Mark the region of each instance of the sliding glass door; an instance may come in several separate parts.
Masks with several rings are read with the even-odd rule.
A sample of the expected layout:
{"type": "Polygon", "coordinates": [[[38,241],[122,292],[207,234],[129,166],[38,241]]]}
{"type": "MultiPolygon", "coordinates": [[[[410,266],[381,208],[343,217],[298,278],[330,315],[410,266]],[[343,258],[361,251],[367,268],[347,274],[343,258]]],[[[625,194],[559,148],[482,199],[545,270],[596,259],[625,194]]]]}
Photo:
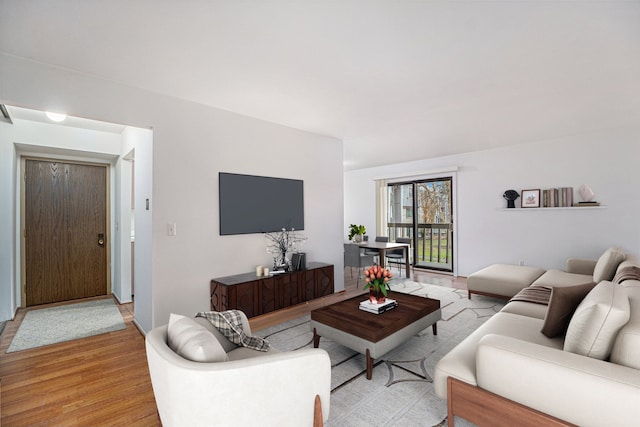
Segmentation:
{"type": "Polygon", "coordinates": [[[451,272],[453,271],[453,234],[452,177],[389,184],[387,196],[388,204],[387,215],[389,240],[394,241],[399,237],[408,237],[412,239],[412,253],[411,260],[414,266],[451,272]]]}

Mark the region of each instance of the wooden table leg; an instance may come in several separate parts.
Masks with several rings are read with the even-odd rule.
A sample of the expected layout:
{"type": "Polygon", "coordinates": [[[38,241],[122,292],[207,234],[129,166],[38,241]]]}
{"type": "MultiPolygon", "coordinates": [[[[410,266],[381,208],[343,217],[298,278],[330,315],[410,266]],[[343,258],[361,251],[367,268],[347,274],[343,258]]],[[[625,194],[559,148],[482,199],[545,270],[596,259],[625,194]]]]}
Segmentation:
{"type": "Polygon", "coordinates": [[[433,335],[437,335],[437,322],[432,325],[432,327],[433,335]]]}
{"type": "Polygon", "coordinates": [[[314,328],[313,331],[313,344],[314,348],[318,348],[320,339],[320,337],[317,333],[316,328],[314,328]]]}
{"type": "Polygon", "coordinates": [[[366,376],[367,380],[371,380],[372,378],[373,360],[371,357],[369,349],[367,349],[366,352],[366,376]]]}

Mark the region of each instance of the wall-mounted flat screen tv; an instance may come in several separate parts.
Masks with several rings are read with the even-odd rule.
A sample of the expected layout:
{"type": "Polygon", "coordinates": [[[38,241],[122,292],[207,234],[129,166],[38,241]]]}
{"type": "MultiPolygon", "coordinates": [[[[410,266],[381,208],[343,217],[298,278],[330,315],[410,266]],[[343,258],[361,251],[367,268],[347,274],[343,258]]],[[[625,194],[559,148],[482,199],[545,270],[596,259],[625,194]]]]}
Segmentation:
{"type": "Polygon", "coordinates": [[[279,231],[283,229],[304,230],[304,189],[302,180],[247,175],[219,172],[219,197],[220,235],[226,235],[258,233],[279,231]]]}

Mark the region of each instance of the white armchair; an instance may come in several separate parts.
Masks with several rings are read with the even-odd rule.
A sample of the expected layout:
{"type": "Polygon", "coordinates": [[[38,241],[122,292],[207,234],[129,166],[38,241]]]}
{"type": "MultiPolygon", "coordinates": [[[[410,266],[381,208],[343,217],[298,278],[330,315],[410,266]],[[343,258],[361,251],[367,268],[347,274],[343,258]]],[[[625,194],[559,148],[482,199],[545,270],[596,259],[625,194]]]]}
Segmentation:
{"type": "MultiPolygon", "coordinates": [[[[214,362],[196,362],[188,360],[174,352],[168,345],[166,325],[152,329],[146,336],[146,349],[152,384],[160,417],[164,427],[181,426],[321,426],[329,415],[330,393],[330,360],[326,351],[319,349],[306,349],[289,352],[279,352],[273,348],[266,352],[237,347],[219,333],[214,333],[213,328],[205,319],[194,319],[194,322],[207,328],[227,352],[228,361],[214,362]]],[[[251,334],[245,317],[245,333],[251,334]]]]}

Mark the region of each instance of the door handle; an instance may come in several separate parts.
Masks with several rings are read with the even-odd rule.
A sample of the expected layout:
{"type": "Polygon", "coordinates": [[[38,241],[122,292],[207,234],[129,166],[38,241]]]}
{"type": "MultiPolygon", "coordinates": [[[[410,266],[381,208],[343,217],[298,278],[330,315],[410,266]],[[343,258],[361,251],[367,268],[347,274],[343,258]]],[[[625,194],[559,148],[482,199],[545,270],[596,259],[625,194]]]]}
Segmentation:
{"type": "Polygon", "coordinates": [[[98,245],[102,247],[104,247],[105,242],[104,238],[104,234],[100,233],[102,234],[98,234],[98,245]]]}

